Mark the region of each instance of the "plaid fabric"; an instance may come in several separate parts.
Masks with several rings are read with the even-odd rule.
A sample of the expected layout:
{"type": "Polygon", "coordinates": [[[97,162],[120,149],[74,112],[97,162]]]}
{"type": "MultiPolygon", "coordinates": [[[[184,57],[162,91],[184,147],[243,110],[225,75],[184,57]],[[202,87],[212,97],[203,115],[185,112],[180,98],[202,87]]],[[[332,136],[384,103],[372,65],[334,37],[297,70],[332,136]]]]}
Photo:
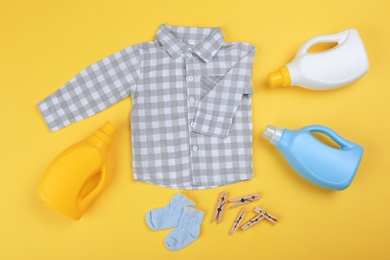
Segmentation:
{"type": "Polygon", "coordinates": [[[226,43],[220,28],[175,27],[162,24],[157,33],[155,41],[142,43],[129,47],[99,61],[83,70],[57,91],[38,104],[39,109],[51,131],[56,131],[72,123],[91,116],[125,98],[132,96],[133,106],[131,115],[133,164],[134,179],[162,186],[183,189],[201,189],[215,187],[253,178],[252,149],[251,99],[252,93],[251,80],[252,64],[256,49],[253,45],[238,42],[226,43]]]}

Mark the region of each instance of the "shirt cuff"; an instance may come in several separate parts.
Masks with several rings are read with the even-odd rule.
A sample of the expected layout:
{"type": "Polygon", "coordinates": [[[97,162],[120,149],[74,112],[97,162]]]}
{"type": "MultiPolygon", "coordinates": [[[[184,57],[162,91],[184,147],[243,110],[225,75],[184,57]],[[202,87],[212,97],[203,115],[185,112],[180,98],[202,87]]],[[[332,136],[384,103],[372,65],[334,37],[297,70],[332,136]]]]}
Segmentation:
{"type": "Polygon", "coordinates": [[[60,102],[57,97],[54,94],[50,96],[41,101],[37,106],[49,129],[53,132],[58,130],[70,124],[71,124],[71,122],[66,116],[66,114],[60,103],[60,102]]]}
{"type": "Polygon", "coordinates": [[[197,111],[195,118],[191,125],[194,132],[195,132],[206,135],[213,136],[221,138],[227,138],[229,135],[231,127],[233,121],[232,118],[227,118],[215,116],[201,112],[202,111],[197,111]]]}

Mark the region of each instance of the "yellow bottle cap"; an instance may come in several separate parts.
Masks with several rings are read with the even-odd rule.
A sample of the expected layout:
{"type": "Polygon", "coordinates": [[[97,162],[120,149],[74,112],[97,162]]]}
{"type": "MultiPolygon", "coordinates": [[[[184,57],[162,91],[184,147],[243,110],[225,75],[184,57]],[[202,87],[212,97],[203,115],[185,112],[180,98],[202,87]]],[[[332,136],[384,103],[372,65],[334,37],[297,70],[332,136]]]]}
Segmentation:
{"type": "Polygon", "coordinates": [[[270,87],[286,87],[291,85],[291,80],[289,72],[286,66],[282,66],[278,71],[268,74],[268,82],[270,87]]]}
{"type": "Polygon", "coordinates": [[[278,71],[274,72],[273,72],[269,74],[268,75],[268,82],[270,87],[281,87],[283,83],[283,81],[282,74],[278,71]]]}
{"type": "Polygon", "coordinates": [[[117,131],[117,128],[111,123],[107,121],[103,126],[101,129],[101,131],[102,131],[107,135],[112,137],[113,136],[114,136],[117,131]]]}
{"type": "Polygon", "coordinates": [[[117,131],[117,128],[111,123],[107,121],[103,126],[103,127],[96,131],[95,131],[94,135],[107,144],[111,144],[113,137],[117,131]]]}

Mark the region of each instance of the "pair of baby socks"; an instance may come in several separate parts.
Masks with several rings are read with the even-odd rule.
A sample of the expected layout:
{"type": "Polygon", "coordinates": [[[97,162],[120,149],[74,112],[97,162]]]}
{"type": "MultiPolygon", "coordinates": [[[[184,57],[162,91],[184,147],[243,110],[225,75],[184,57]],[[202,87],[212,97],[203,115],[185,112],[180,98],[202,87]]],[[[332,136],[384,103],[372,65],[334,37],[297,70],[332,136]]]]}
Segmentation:
{"type": "Polygon", "coordinates": [[[204,212],[194,209],[195,203],[188,199],[180,193],[177,193],[165,207],[154,209],[147,212],[146,217],[146,221],[149,227],[154,230],[159,230],[171,228],[176,228],[168,234],[164,241],[165,246],[170,250],[175,251],[182,249],[196,240],[197,240],[200,234],[200,227],[204,217],[204,212]]]}

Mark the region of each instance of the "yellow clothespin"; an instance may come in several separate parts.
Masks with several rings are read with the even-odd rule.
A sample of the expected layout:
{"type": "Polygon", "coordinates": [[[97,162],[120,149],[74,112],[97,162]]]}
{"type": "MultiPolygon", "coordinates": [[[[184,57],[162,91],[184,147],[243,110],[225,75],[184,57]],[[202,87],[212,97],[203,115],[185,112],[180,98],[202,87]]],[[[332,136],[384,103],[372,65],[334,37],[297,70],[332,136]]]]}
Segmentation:
{"type": "Polygon", "coordinates": [[[244,218],[244,217],[246,213],[246,211],[244,211],[244,208],[241,208],[239,213],[235,221],[234,222],[232,227],[230,231],[230,234],[234,234],[236,231],[238,227],[244,218]]]}
{"type": "Polygon", "coordinates": [[[253,193],[255,194],[251,194],[244,196],[232,199],[231,199],[227,202],[238,202],[236,203],[229,208],[234,208],[239,206],[244,205],[251,202],[256,201],[260,199],[259,193],[253,193]]]}
{"type": "Polygon", "coordinates": [[[254,210],[256,212],[264,215],[265,216],[265,220],[266,219],[273,223],[273,224],[277,224],[275,223],[279,220],[277,218],[271,215],[267,212],[258,207],[255,207],[254,210]]]}
{"type": "Polygon", "coordinates": [[[220,223],[222,219],[222,215],[227,201],[226,201],[228,193],[221,192],[219,197],[215,211],[211,222],[214,222],[218,218],[217,223],[220,223]]]}

